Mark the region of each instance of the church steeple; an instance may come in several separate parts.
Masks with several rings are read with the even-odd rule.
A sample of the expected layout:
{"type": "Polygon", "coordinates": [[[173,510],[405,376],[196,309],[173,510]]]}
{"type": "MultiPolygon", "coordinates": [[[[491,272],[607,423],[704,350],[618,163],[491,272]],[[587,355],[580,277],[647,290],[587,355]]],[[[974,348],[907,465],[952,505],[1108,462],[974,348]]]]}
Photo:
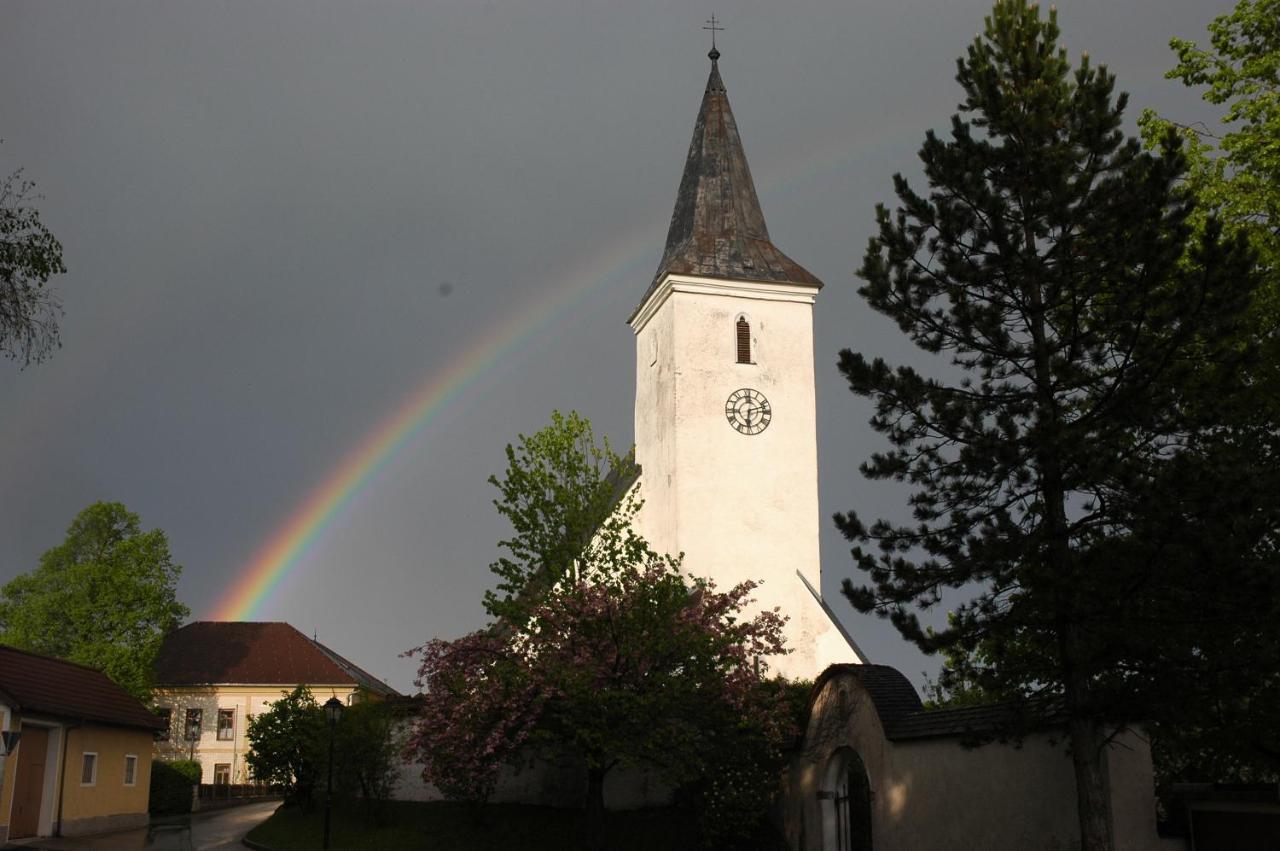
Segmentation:
{"type": "Polygon", "coordinates": [[[791,678],[813,678],[830,664],[862,661],[822,600],[813,320],[820,282],[771,243],[718,66],[719,51],[712,45],[710,71],[683,174],[663,258],[654,281],[629,320],[636,344],[635,449],[644,504],[636,520],[636,529],[657,552],[684,553],[689,569],[725,588],[763,579],[749,612],[778,610],[789,618],[783,630],[790,654],[767,660],[772,670],[791,678]]]}
{"type": "Polygon", "coordinates": [[[664,254],[650,289],[655,288],[668,273],[720,278],[780,282],[821,287],[821,281],[780,251],[770,240],[737,127],[718,68],[719,52],[714,46],[709,54],[712,65],[694,130],[669,229],[664,254]]]}

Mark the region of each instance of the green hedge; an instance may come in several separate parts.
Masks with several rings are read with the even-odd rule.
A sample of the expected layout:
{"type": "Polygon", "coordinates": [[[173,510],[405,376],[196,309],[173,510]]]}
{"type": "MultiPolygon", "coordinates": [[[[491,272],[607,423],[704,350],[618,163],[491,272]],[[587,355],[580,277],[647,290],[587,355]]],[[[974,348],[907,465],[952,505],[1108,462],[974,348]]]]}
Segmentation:
{"type": "Polygon", "coordinates": [[[191,812],[192,803],[192,787],[200,783],[202,770],[199,761],[183,760],[169,762],[154,760],[152,766],[150,789],[150,812],[154,814],[179,814],[191,812]]]}

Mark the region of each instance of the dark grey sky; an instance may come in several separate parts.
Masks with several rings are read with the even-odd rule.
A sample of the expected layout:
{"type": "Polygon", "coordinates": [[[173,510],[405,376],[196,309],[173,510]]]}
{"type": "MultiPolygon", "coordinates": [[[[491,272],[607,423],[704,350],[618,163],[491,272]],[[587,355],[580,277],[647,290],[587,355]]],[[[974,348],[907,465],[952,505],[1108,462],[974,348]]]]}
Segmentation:
{"type": "MultiPolygon", "coordinates": [[[[918,180],[916,152],[927,128],[945,128],[959,98],[954,66],[990,8],[986,0],[774,2],[727,0],[702,8],[679,2],[483,2],[82,3],[8,0],[0,13],[0,171],[23,166],[44,196],[39,208],[65,248],[63,347],[49,362],[23,370],[0,361],[0,582],[31,569],[79,510],[95,500],[120,500],[168,535],[183,572],[179,596],[204,618],[249,558],[349,452],[422,386],[499,330],[555,304],[554,316],[487,370],[369,484],[306,553],[257,618],[287,620],[406,690],[413,666],[396,654],[437,635],[450,637],[479,626],[495,543],[504,533],[485,477],[502,469],[504,444],[545,424],[552,409],[578,409],[620,445],[631,442],[633,338],[625,322],[656,266],[708,67],[702,22],[713,10],[724,23],[721,67],[775,243],[827,282],[816,315],[824,589],[831,596],[851,570],[846,544],[824,518],[838,510],[901,515],[902,493],[860,479],[856,464],[881,444],[865,424],[870,408],[845,390],[834,363],[842,346],[898,359],[911,356],[899,333],[860,303],[853,274],[895,170],[918,180]]],[[[1059,5],[1066,46],[1109,65],[1132,97],[1131,118],[1148,105],[1182,121],[1211,118],[1195,94],[1166,79],[1169,36],[1199,38],[1226,0],[1073,0],[1059,5]]],[[[838,597],[832,603],[873,660],[898,666],[914,679],[936,668],[883,623],[857,615],[838,597]]]]}

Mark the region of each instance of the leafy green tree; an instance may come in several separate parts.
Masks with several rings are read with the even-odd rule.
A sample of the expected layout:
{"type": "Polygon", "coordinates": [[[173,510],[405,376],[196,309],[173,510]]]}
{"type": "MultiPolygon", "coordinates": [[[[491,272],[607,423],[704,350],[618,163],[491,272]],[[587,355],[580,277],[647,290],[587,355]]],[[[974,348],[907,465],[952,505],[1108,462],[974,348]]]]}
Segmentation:
{"type": "MultiPolygon", "coordinates": [[[[943,662],[937,679],[925,678],[924,690],[926,708],[954,708],[990,704],[999,698],[987,692],[982,686],[982,669],[992,665],[990,654],[984,644],[980,643],[971,650],[957,645],[943,647],[939,652],[943,662]]],[[[954,626],[954,615],[948,615],[948,623],[954,626]]],[[[931,630],[926,629],[926,634],[931,634],[931,630]]]]}
{"type": "MultiPolygon", "coordinates": [[[[1244,408],[1230,415],[1237,426],[1229,432],[1236,451],[1260,469],[1274,468],[1280,461],[1280,442],[1275,424],[1280,420],[1280,145],[1280,3],[1276,0],[1242,0],[1231,13],[1220,16],[1209,25],[1210,39],[1207,48],[1179,37],[1170,41],[1179,63],[1167,76],[1202,90],[1205,101],[1224,107],[1223,131],[1180,123],[1145,112],[1140,123],[1148,146],[1172,130],[1184,139],[1189,163],[1185,183],[1198,202],[1190,221],[1199,231],[1218,219],[1229,232],[1247,239],[1257,254],[1263,285],[1256,290],[1239,344],[1242,348],[1258,341],[1261,356],[1249,365],[1248,380],[1254,391],[1244,408]]],[[[1242,654],[1251,660],[1249,675],[1224,683],[1218,678],[1197,677],[1179,703],[1196,711],[1178,719],[1151,726],[1157,777],[1162,790],[1181,780],[1275,781],[1280,774],[1280,650],[1271,631],[1252,629],[1245,622],[1234,639],[1201,650],[1228,660],[1242,654]]],[[[1274,547],[1238,556],[1280,565],[1274,547]]]]}
{"type": "Polygon", "coordinates": [[[1201,230],[1210,217],[1220,221],[1228,233],[1245,235],[1256,252],[1264,282],[1254,295],[1249,333],[1264,340],[1265,353],[1253,370],[1254,381],[1267,387],[1259,400],[1275,418],[1280,411],[1280,145],[1280,48],[1280,0],[1241,0],[1232,12],[1215,18],[1209,26],[1210,40],[1208,47],[1177,37],[1170,41],[1179,63],[1166,75],[1201,90],[1206,102],[1225,107],[1221,133],[1200,124],[1190,125],[1145,110],[1139,124],[1149,147],[1172,130],[1183,138],[1189,164],[1185,181],[1199,204],[1190,221],[1201,230]]]}
{"type": "Polygon", "coordinates": [[[158,529],[142,531],[138,516],[119,503],[96,503],[81,511],[72,522],[63,543],[43,553],[36,571],[16,577],[0,589],[0,642],[98,668],[141,700],[147,700],[152,683],[154,662],[164,635],[179,625],[189,614],[189,608],[177,601],[175,587],[182,567],[173,563],[165,533],[158,529]]]}
{"type": "Polygon", "coordinates": [[[899,175],[894,180],[900,210],[877,209],[878,228],[859,271],[868,304],[891,319],[928,355],[945,356],[933,376],[844,350],[839,365],[854,392],[875,400],[872,424],[892,445],[863,464],[864,475],[909,483],[914,522],[864,521],[852,513],[835,518],[869,584],[843,588],[858,610],[884,615],[926,652],[982,653],[989,662],[968,671],[986,694],[1013,702],[1030,721],[1050,707],[1064,722],[1076,780],[1081,843],[1089,851],[1112,848],[1103,754],[1116,726],[1176,714],[1189,676],[1216,673],[1229,657],[1238,681],[1254,672],[1245,655],[1224,652],[1238,634],[1266,635],[1280,585],[1266,555],[1276,543],[1275,476],[1249,456],[1268,427],[1256,419],[1247,365],[1255,354],[1246,314],[1258,282],[1250,250],[1209,219],[1193,239],[1191,196],[1180,184],[1187,168],[1175,133],[1149,154],[1121,130],[1126,97],[1114,94],[1114,77],[1084,57],[1074,69],[1058,43],[1057,17],[1021,0],[1001,0],[957,67],[964,96],[947,140],[929,132],[920,153],[931,191],[921,196],[899,175]],[[917,616],[951,594],[972,594],[943,629],[925,630],[917,616]]]}
{"type": "Polygon", "coordinates": [[[27,364],[43,360],[59,344],[58,323],[61,312],[59,300],[46,285],[50,277],[64,272],[61,244],[42,222],[32,202],[35,198],[33,184],[18,170],[0,179],[0,354],[27,364]]]}
{"type": "MultiPolygon", "coordinates": [[[[249,718],[247,733],[250,750],[245,759],[255,780],[285,787],[289,798],[309,809],[327,784],[330,733],[324,711],[306,685],[299,685],[271,704],[271,710],[249,718]]],[[[366,700],[345,707],[333,733],[333,787],[335,795],[360,800],[369,818],[378,817],[394,786],[400,751],[394,735],[395,717],[390,706],[380,701],[366,700]]]]}
{"type": "Polygon", "coordinates": [[[1202,90],[1207,102],[1226,107],[1222,120],[1227,130],[1220,135],[1202,126],[1181,125],[1148,112],[1143,117],[1144,133],[1149,140],[1160,137],[1172,126],[1185,136],[1191,168],[1187,177],[1204,210],[1222,219],[1227,226],[1247,230],[1264,266],[1271,274],[1271,285],[1264,292],[1273,323],[1280,311],[1280,283],[1274,276],[1280,273],[1280,147],[1275,143],[1280,136],[1280,8],[1280,0],[1241,0],[1232,12],[1218,17],[1209,25],[1210,41],[1208,48],[1178,37],[1170,41],[1179,63],[1167,76],[1202,90]]]}
{"type": "Polygon", "coordinates": [[[397,778],[401,747],[395,733],[397,718],[391,705],[383,701],[363,700],[345,708],[335,732],[334,775],[335,792],[340,796],[358,799],[364,808],[367,816],[376,819],[382,815],[384,803],[391,797],[397,778]]]}
{"type": "Polygon", "coordinates": [[[589,421],[572,411],[566,416],[556,410],[551,425],[530,436],[521,435],[518,446],[506,446],[507,470],[502,480],[492,475],[488,481],[501,492],[494,505],[513,527],[513,536],[499,543],[508,553],[489,566],[498,579],[497,588],[485,594],[485,607],[490,614],[513,624],[524,624],[529,607],[537,603],[541,594],[562,580],[616,573],[620,566],[641,564],[658,557],[630,526],[641,504],[637,493],[630,487],[639,471],[632,456],[619,456],[606,439],[598,445],[589,421]]]}
{"type": "Polygon", "coordinates": [[[328,739],[324,713],[306,686],[299,685],[271,704],[271,710],[250,717],[246,733],[250,749],[246,756],[246,761],[255,780],[285,787],[291,799],[309,808],[313,801],[317,783],[325,767],[328,739]]]}

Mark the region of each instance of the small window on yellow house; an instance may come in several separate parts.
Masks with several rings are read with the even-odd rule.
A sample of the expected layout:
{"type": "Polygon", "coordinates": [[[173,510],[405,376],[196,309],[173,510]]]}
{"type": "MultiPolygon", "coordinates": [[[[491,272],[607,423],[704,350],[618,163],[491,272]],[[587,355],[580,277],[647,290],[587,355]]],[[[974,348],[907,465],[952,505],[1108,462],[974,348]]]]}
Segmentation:
{"type": "Polygon", "coordinates": [[[136,786],[137,755],[127,754],[124,761],[124,786],[136,786]]]}
{"type": "Polygon", "coordinates": [[[214,765],[214,785],[230,785],[230,764],[226,763],[218,763],[214,765]]]}
{"type": "Polygon", "coordinates": [[[97,753],[93,752],[84,752],[82,759],[82,769],[81,786],[91,786],[95,785],[96,781],[97,753]]]}

